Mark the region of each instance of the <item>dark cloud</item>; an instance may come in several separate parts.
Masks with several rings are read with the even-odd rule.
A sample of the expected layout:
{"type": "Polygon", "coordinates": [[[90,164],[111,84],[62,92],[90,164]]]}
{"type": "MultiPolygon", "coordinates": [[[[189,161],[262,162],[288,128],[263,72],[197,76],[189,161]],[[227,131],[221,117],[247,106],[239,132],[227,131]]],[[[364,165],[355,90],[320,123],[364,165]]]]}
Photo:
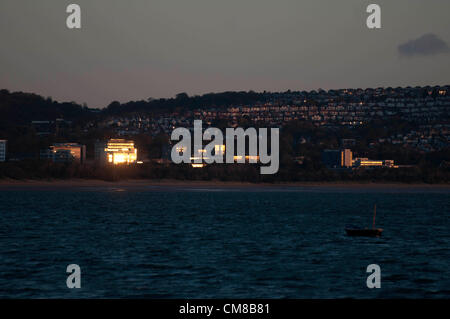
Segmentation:
{"type": "Polygon", "coordinates": [[[407,42],[403,44],[399,45],[398,49],[401,56],[409,57],[416,56],[427,56],[434,55],[442,53],[449,53],[450,50],[446,42],[445,42],[436,35],[432,33],[428,33],[416,39],[407,42]]]}

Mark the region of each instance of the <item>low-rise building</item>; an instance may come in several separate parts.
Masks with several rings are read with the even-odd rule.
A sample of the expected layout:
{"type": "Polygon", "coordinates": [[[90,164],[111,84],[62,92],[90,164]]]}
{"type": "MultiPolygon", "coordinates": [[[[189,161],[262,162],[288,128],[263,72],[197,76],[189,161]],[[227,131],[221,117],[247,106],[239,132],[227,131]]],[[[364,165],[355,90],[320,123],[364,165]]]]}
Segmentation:
{"type": "Polygon", "coordinates": [[[380,167],[384,166],[384,162],[381,160],[371,160],[367,158],[355,158],[354,165],[356,167],[380,167]]]}
{"type": "Polygon", "coordinates": [[[324,150],[322,153],[322,162],[329,168],[338,169],[342,169],[346,168],[350,169],[355,168],[370,168],[379,167],[398,168],[394,164],[394,160],[372,160],[368,158],[363,157],[359,157],[353,158],[353,152],[349,149],[344,149],[340,150],[324,150]]]}
{"type": "Polygon", "coordinates": [[[397,168],[394,164],[394,160],[373,160],[366,158],[356,158],[353,162],[353,166],[356,167],[368,167],[366,168],[375,167],[382,167],[397,168]]]}
{"type": "Polygon", "coordinates": [[[81,164],[85,162],[86,158],[86,149],[85,145],[81,145],[76,143],[59,143],[52,145],[49,149],[45,150],[41,150],[40,154],[40,158],[48,160],[55,162],[65,163],[74,161],[81,164]]]}
{"type": "Polygon", "coordinates": [[[108,142],[104,150],[106,157],[107,163],[116,165],[121,164],[129,164],[136,163],[137,159],[137,149],[134,145],[134,141],[122,139],[112,139],[108,141],[108,142]]]}
{"type": "Polygon", "coordinates": [[[352,167],[353,163],[352,155],[352,151],[349,149],[343,149],[341,150],[324,150],[322,153],[322,162],[329,168],[347,168],[352,167]]]}
{"type": "Polygon", "coordinates": [[[51,146],[51,148],[55,153],[59,151],[66,151],[70,153],[73,156],[74,160],[80,163],[84,163],[86,159],[86,146],[75,143],[58,143],[51,146]]]}

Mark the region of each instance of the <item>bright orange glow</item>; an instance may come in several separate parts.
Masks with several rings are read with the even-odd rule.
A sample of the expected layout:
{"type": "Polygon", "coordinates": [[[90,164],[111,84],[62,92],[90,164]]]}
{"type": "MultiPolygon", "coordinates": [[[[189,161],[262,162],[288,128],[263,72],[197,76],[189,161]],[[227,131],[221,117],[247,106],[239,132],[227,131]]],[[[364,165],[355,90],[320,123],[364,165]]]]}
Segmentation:
{"type": "Polygon", "coordinates": [[[383,166],[383,161],[374,161],[368,160],[366,161],[362,161],[360,162],[360,166],[383,166]]]}
{"type": "Polygon", "coordinates": [[[246,160],[259,161],[259,156],[246,156],[246,160]]]}
{"type": "MultiPolygon", "coordinates": [[[[259,161],[259,156],[246,155],[245,158],[246,161],[252,160],[253,161],[259,161]]],[[[237,161],[237,160],[241,160],[245,157],[241,156],[234,156],[234,160],[237,161]]]]}
{"type": "Polygon", "coordinates": [[[137,150],[134,146],[134,142],[121,139],[111,139],[108,143],[106,148],[104,149],[107,154],[108,162],[114,164],[114,165],[135,163],[137,159],[137,150]]]}

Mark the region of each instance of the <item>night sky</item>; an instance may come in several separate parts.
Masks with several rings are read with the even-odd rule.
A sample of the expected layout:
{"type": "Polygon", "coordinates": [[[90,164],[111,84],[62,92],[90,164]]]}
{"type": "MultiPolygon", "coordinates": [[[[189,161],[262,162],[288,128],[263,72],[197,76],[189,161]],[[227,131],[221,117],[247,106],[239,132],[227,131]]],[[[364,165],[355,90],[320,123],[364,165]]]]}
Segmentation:
{"type": "Polygon", "coordinates": [[[86,102],[90,107],[106,107],[112,100],[124,101],[173,96],[186,91],[189,95],[232,90],[276,91],[389,86],[450,85],[450,0],[371,0],[276,0],[70,0],[0,0],[0,87],[15,91],[33,92],[62,101],[86,102]],[[382,9],[382,30],[369,30],[366,26],[366,6],[371,3],[378,3],[382,9]],[[82,11],[82,30],[69,30],[66,26],[66,6],[71,3],[80,4],[82,11]]]}

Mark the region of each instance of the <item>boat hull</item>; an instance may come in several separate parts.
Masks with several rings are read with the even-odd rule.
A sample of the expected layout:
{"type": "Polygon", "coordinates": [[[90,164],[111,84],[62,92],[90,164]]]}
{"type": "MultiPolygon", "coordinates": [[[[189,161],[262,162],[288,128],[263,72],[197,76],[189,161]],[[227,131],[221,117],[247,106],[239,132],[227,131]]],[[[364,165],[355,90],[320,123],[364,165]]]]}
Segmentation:
{"type": "Polygon", "coordinates": [[[363,237],[380,237],[382,233],[383,230],[381,229],[345,229],[346,232],[348,236],[363,237]]]}

